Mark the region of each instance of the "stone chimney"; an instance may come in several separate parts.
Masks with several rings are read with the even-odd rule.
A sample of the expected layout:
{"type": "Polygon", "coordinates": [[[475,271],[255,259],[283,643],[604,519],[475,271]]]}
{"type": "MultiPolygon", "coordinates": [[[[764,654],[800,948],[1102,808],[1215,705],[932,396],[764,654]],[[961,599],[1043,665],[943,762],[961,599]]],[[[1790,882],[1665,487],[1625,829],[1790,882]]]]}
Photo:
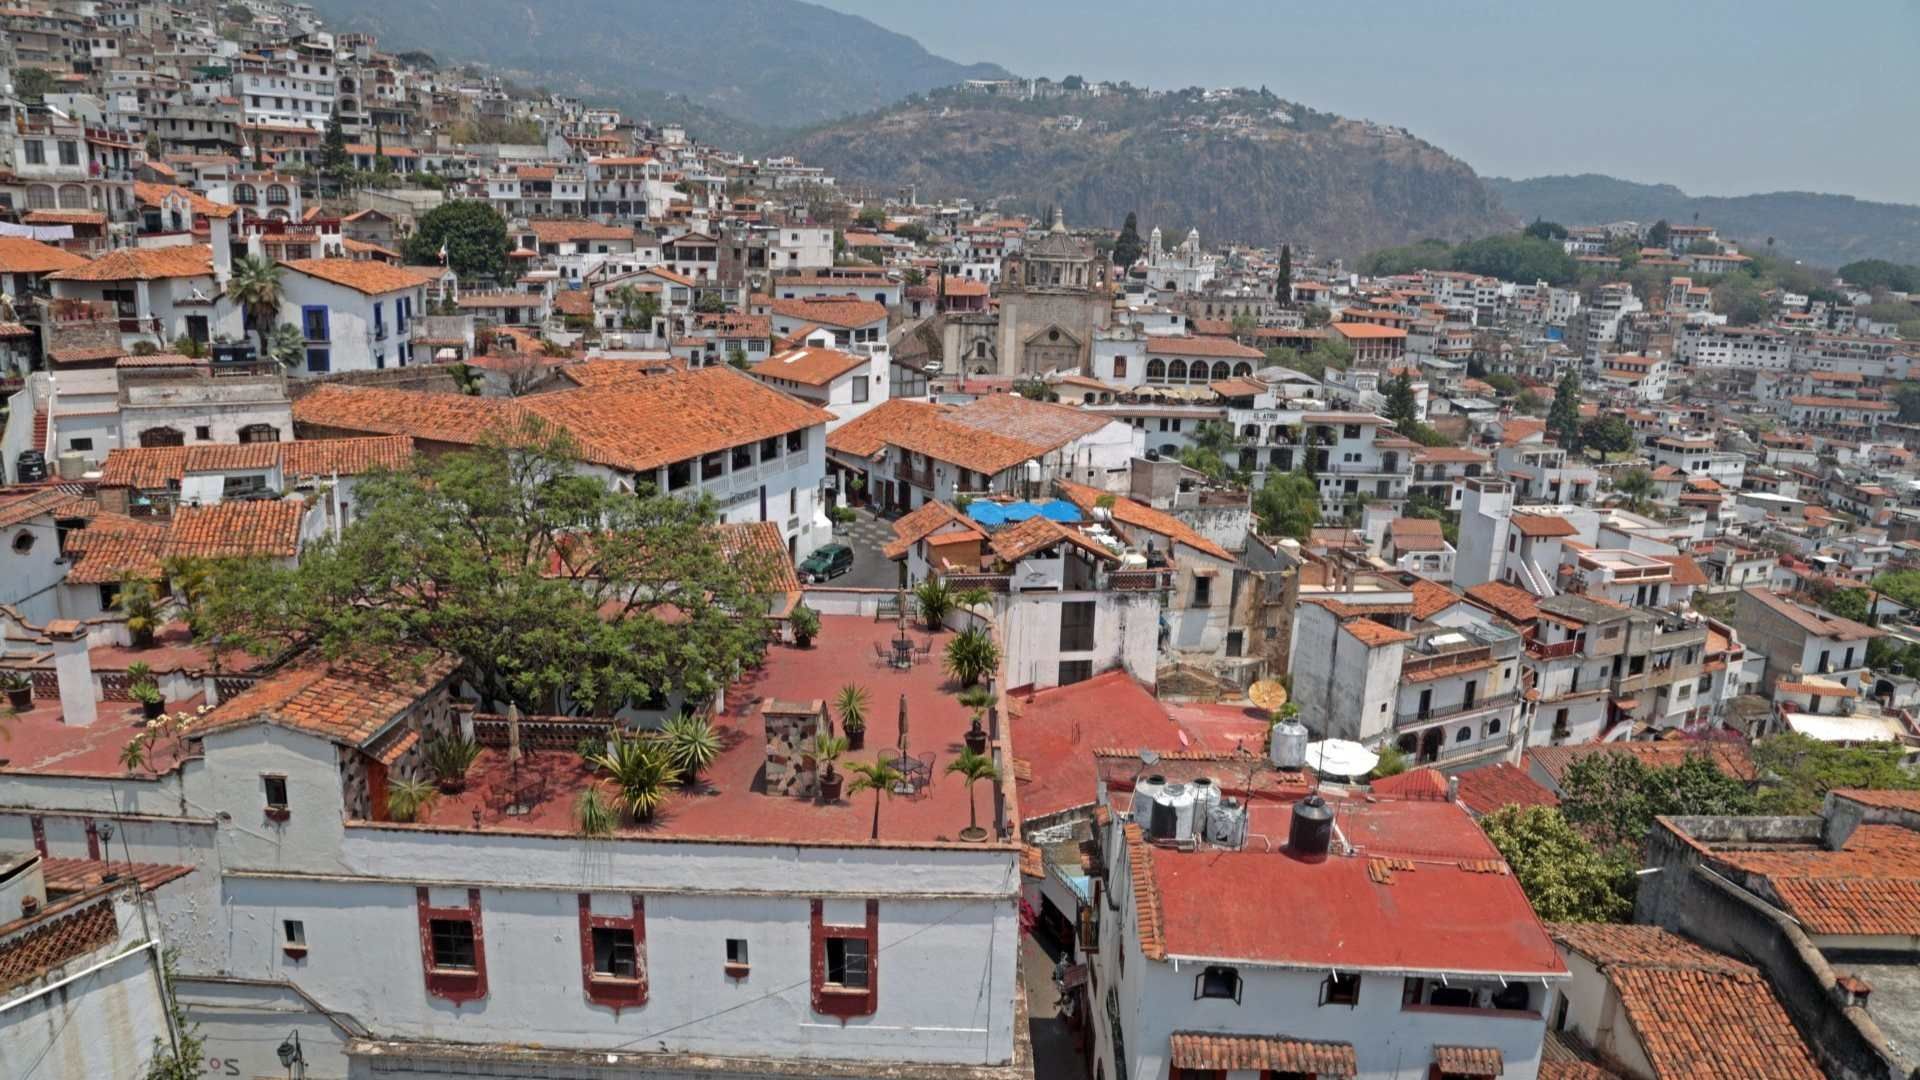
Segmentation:
{"type": "Polygon", "coordinates": [[[1866,1008],[1872,990],[1871,985],[1853,974],[1843,974],[1836,977],[1834,993],[1839,1004],[1843,1007],[1853,1007],[1866,1008]]]}
{"type": "Polygon", "coordinates": [[[63,619],[50,622],[45,633],[52,643],[55,667],[64,723],[73,726],[89,726],[97,719],[97,693],[90,660],[86,630],[77,620],[63,619]]]}

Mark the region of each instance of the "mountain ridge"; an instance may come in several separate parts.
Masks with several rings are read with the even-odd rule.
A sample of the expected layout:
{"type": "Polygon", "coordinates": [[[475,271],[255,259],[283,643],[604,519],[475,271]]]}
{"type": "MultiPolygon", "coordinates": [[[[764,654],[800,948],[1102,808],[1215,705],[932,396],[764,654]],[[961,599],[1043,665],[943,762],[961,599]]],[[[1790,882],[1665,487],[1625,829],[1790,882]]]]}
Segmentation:
{"type": "Polygon", "coordinates": [[[1739,196],[1693,196],[1673,184],[1646,184],[1596,173],[1550,175],[1520,180],[1486,177],[1484,183],[1508,210],[1526,221],[1541,217],[1565,225],[1600,224],[1612,220],[1691,222],[1697,213],[1699,222],[1712,225],[1724,235],[1757,247],[1771,237],[1777,246],[1801,260],[1833,268],[1858,259],[1878,257],[1901,263],[1920,263],[1920,206],[1878,202],[1845,195],[1798,191],[1782,191],[1739,196]]]}
{"type": "Polygon", "coordinates": [[[706,0],[694,5],[653,0],[316,0],[313,6],[331,30],[374,32],[385,51],[423,50],[442,62],[476,62],[551,88],[612,103],[658,104],[674,96],[742,123],[741,129],[799,127],[882,106],[910,94],[974,78],[1009,77],[997,64],[965,64],[932,54],[916,41],[865,19],[797,0],[706,0]]]}

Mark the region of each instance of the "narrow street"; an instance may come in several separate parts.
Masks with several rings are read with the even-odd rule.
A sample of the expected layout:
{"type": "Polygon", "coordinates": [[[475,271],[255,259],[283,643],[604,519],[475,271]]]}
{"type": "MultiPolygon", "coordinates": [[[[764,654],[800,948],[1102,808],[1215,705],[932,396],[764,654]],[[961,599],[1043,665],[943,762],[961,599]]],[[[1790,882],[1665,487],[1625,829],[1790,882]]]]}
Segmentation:
{"type": "Polygon", "coordinates": [[[1030,1034],[1033,1051],[1036,1080],[1084,1080],[1088,1070],[1075,1047],[1073,1033],[1066,1020],[1059,1017],[1056,1007],[1057,996],[1052,979],[1055,959],[1032,934],[1022,935],[1021,966],[1023,983],[1028,1000],[1030,1034]]]}

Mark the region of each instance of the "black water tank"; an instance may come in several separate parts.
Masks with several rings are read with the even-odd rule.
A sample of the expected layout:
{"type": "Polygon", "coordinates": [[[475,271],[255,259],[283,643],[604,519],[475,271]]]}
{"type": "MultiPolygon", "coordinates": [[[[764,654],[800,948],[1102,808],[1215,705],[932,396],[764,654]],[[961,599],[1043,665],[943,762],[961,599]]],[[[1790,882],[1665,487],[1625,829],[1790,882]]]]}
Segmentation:
{"type": "Polygon", "coordinates": [[[1295,858],[1305,862],[1322,862],[1327,858],[1331,844],[1333,821],[1333,811],[1319,795],[1307,795],[1293,806],[1287,852],[1295,858]]]}

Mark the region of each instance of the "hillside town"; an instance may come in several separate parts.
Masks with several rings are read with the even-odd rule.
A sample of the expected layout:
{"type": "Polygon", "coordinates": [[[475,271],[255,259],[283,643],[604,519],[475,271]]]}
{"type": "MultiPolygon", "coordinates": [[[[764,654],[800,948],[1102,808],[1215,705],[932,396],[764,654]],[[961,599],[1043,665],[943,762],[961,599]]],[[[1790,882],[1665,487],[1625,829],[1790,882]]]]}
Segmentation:
{"type": "MultiPolygon", "coordinates": [[[[1059,208],[875,190],[803,161],[709,146],[687,129],[402,51],[277,0],[24,0],[0,22],[0,690],[0,1076],[124,1078],[730,1077],[1101,1080],[1905,1078],[1920,1075],[1920,299],[1920,271],[1871,260],[1819,270],[1706,221],[1516,222],[1511,235],[1372,253],[1247,246],[1176,221],[1074,222],[1059,208]]],[[[1265,91],[1209,91],[1203,127],[1263,139],[1297,119],[1265,91]]],[[[970,81],[943,94],[1072,101],[1148,91],[1080,78],[970,81]]]]}

